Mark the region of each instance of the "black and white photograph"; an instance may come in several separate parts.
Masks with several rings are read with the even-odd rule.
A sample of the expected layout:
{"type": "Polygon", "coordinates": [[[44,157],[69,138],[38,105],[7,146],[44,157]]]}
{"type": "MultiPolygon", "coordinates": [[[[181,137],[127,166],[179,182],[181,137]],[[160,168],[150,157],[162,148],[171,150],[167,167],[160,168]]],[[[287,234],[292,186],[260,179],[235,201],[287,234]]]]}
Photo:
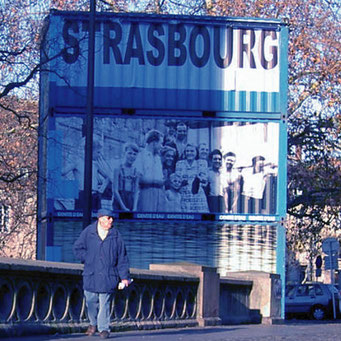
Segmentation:
{"type": "MultiPolygon", "coordinates": [[[[116,212],[135,212],[223,214],[276,214],[277,198],[277,184],[279,149],[279,124],[270,122],[219,121],[211,119],[193,120],[178,119],[107,116],[95,116],[94,123],[92,177],[92,206],[94,211],[103,208],[112,209],[116,212]]],[[[83,119],[79,117],[56,117],[56,129],[54,143],[56,158],[61,169],[54,169],[49,181],[56,211],[82,210],[84,194],[84,154],[85,138],[82,132],[83,119]]]]}

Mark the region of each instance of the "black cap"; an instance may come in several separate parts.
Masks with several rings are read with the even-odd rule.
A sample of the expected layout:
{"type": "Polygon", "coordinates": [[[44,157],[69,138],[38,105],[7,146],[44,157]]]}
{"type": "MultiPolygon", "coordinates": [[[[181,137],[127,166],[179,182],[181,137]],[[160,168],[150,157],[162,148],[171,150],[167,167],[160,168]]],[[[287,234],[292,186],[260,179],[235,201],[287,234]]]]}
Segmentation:
{"type": "Polygon", "coordinates": [[[112,210],[108,209],[100,209],[97,214],[98,219],[99,218],[103,216],[107,216],[112,217],[114,216],[114,212],[112,210]]]}

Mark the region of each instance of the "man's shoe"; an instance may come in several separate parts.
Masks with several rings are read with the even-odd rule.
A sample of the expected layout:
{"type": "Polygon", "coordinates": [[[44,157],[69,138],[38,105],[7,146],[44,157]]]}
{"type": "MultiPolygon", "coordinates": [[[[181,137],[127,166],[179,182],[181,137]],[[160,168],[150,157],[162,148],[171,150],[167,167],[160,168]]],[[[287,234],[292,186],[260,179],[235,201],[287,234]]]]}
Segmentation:
{"type": "Polygon", "coordinates": [[[89,336],[93,336],[96,332],[96,326],[90,325],[89,326],[86,332],[84,333],[89,336]]]}
{"type": "Polygon", "coordinates": [[[100,337],[100,338],[105,339],[109,338],[109,332],[107,331],[103,331],[99,333],[100,337]]]}

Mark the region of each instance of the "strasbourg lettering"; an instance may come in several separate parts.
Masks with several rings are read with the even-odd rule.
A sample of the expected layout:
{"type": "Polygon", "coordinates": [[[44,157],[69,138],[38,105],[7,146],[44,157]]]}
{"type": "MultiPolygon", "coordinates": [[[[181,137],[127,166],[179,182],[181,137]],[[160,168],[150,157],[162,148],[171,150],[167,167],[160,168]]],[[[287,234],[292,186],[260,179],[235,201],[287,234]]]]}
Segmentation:
{"type": "MultiPolygon", "coordinates": [[[[103,64],[109,64],[113,62],[119,65],[129,65],[134,59],[141,65],[147,65],[158,66],[165,62],[170,66],[183,66],[188,59],[195,67],[202,68],[213,58],[215,65],[223,69],[230,66],[234,57],[237,61],[237,67],[242,68],[248,67],[254,69],[260,67],[266,70],[275,68],[278,63],[278,36],[275,30],[263,30],[257,35],[255,29],[236,29],[231,27],[215,26],[210,30],[204,25],[195,25],[187,26],[182,23],[171,23],[167,24],[155,23],[143,23],[133,22],[123,25],[119,22],[113,21],[104,21],[101,26],[96,24],[96,31],[103,30],[102,40],[103,52],[103,64]],[[126,42],[123,32],[128,29],[126,42]],[[142,29],[142,25],[147,25],[147,30],[142,29]],[[198,51],[198,43],[202,46],[198,51]]],[[[80,42],[80,33],[88,30],[87,24],[77,21],[65,20],[62,31],[65,47],[62,54],[65,62],[71,64],[76,62],[81,53],[80,42]]]]}

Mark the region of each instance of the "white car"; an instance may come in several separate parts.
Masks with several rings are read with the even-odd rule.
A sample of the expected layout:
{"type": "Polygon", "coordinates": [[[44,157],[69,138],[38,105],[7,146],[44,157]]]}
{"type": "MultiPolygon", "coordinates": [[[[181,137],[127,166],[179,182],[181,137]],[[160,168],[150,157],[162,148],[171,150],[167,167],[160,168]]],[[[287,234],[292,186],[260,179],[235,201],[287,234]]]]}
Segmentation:
{"type": "Polygon", "coordinates": [[[337,289],[333,286],[318,282],[314,282],[310,283],[307,283],[295,285],[286,285],[285,308],[285,312],[286,318],[297,316],[309,316],[314,319],[321,320],[327,317],[333,318],[333,304],[332,295],[334,294],[335,301],[336,315],[339,315],[340,311],[340,297],[337,289]]]}

